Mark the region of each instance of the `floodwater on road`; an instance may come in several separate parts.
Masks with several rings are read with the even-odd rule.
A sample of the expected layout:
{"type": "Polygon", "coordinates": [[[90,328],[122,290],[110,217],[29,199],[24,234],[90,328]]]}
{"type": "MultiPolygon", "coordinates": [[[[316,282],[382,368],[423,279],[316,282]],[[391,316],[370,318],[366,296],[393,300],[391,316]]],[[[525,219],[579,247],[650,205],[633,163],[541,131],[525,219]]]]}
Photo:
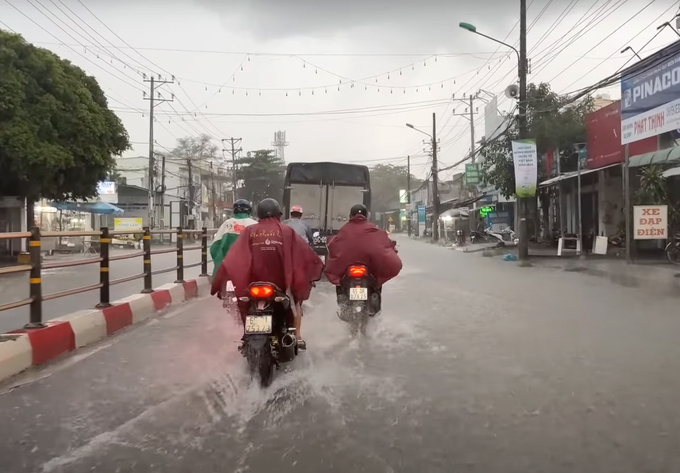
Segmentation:
{"type": "Polygon", "coordinates": [[[596,278],[539,268],[520,268],[515,264],[460,253],[401,238],[402,274],[384,288],[383,313],[371,321],[367,338],[350,339],[348,329],[335,315],[335,297],[332,288],[320,283],[306,307],[303,330],[309,348],[265,390],[250,381],[243,358],[236,351],[240,328],[214,298],[193,302],[179,308],[0,387],[0,417],[3,424],[0,451],[2,472],[266,472],[459,472],[680,472],[680,412],[677,408],[680,366],[680,346],[676,341],[679,328],[675,299],[653,298],[596,278]]]}

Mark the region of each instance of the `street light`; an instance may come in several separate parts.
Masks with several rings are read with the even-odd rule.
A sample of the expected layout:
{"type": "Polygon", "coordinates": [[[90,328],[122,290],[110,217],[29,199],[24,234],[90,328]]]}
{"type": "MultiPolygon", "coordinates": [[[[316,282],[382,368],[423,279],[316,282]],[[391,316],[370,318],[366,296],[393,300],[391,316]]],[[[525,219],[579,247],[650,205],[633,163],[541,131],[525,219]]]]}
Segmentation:
{"type": "Polygon", "coordinates": [[[630,46],[628,46],[622,50],[621,53],[622,54],[629,50],[636,56],[638,57],[638,59],[642,60],[642,59],[638,53],[630,46]]]}
{"type": "Polygon", "coordinates": [[[670,22],[665,22],[657,27],[658,32],[659,31],[666,27],[668,27],[679,36],[680,36],[680,33],[674,28],[670,22]]]}
{"type": "Polygon", "coordinates": [[[518,50],[514,47],[504,42],[491,37],[477,31],[476,27],[470,23],[460,22],[459,27],[468,31],[486,38],[490,40],[505,46],[513,50],[517,55],[518,61],[520,61],[520,54],[518,50]]]}
{"type": "Polygon", "coordinates": [[[406,123],[407,128],[408,127],[424,134],[431,138],[433,137],[428,133],[421,130],[417,128],[413,125],[409,123],[406,123]]]}
{"type": "MultiPolygon", "coordinates": [[[[527,138],[526,105],[527,74],[526,43],[527,30],[526,23],[526,0],[520,0],[520,50],[509,44],[479,32],[475,26],[471,24],[463,22],[459,23],[459,27],[470,32],[481,36],[511,49],[516,53],[518,61],[519,93],[518,109],[518,123],[519,139],[527,138]]],[[[528,258],[528,248],[527,205],[526,198],[517,198],[519,221],[519,259],[524,260],[528,258]]]]}
{"type": "Polygon", "coordinates": [[[433,197],[432,201],[433,213],[432,239],[435,244],[439,242],[439,217],[440,203],[438,187],[437,154],[436,123],[436,115],[434,112],[432,115],[433,120],[432,135],[415,127],[411,123],[406,123],[406,126],[414,130],[426,135],[431,139],[432,151],[432,165],[433,197]]]}

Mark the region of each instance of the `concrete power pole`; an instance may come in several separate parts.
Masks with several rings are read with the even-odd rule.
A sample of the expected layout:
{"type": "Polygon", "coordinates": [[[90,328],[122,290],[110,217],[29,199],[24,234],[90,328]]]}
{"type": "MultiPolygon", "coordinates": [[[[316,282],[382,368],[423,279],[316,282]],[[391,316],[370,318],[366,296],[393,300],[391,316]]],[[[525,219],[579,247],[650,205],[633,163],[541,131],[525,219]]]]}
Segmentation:
{"type": "Polygon", "coordinates": [[[144,81],[150,84],[149,93],[144,92],[144,100],[150,101],[149,114],[149,152],[148,183],[148,227],[154,228],[154,210],[155,206],[154,191],[154,180],[153,176],[154,172],[154,108],[164,102],[170,102],[174,100],[174,93],[171,99],[164,99],[160,93],[156,96],[156,90],[164,84],[169,84],[174,82],[174,77],[171,81],[162,80],[160,76],[156,79],[152,76],[149,78],[144,77],[144,81]]]}
{"type": "Polygon", "coordinates": [[[411,216],[412,212],[411,205],[411,184],[410,161],[410,154],[407,157],[407,204],[409,208],[407,213],[408,217],[407,222],[408,236],[411,237],[412,231],[412,227],[411,216]]]}
{"type": "Polygon", "coordinates": [[[223,151],[229,152],[231,156],[232,160],[232,205],[237,199],[237,192],[236,165],[235,158],[236,154],[242,151],[242,147],[240,145],[242,141],[242,138],[233,138],[223,139],[222,140],[223,145],[228,142],[230,145],[230,149],[223,149],[223,151]],[[237,144],[240,147],[236,148],[237,144]]]}
{"type": "MultiPolygon", "coordinates": [[[[527,30],[526,7],[526,0],[520,0],[520,53],[518,73],[519,77],[519,102],[518,106],[519,110],[518,123],[519,139],[523,139],[527,138],[526,96],[527,90],[527,30]]],[[[519,219],[519,242],[518,255],[520,260],[524,260],[528,259],[528,238],[527,215],[527,198],[517,199],[519,219]]]]}
{"type": "Polygon", "coordinates": [[[433,111],[432,117],[433,121],[432,144],[432,169],[433,191],[433,227],[432,236],[434,244],[439,242],[439,225],[440,205],[440,201],[438,187],[438,175],[437,152],[436,125],[436,115],[433,111]]]}

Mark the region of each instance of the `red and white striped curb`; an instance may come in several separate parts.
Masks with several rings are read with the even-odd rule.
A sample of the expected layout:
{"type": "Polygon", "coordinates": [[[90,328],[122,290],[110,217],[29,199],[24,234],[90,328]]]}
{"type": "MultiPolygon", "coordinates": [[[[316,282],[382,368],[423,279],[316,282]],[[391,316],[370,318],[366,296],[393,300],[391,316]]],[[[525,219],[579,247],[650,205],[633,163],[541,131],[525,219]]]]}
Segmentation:
{"type": "Polygon", "coordinates": [[[158,288],[151,294],[136,294],[112,303],[111,308],[83,310],[48,321],[46,327],[38,329],[23,329],[0,335],[0,382],[34,365],[40,365],[64,354],[107,337],[126,327],[148,319],[158,312],[173,304],[177,304],[193,298],[208,295],[210,288],[209,277],[201,277],[183,283],[167,284],[158,288]]]}

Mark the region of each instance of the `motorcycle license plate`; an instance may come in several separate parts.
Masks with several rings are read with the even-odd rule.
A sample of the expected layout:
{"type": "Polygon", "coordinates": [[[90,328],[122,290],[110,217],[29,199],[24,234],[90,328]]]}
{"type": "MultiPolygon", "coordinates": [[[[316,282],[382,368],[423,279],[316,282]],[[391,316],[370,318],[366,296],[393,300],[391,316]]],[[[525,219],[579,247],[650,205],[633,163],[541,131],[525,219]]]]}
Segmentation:
{"type": "Polygon", "coordinates": [[[362,288],[358,287],[360,288],[350,288],[349,298],[353,301],[364,301],[368,300],[368,289],[366,288],[362,288]]]}
{"type": "Polygon", "coordinates": [[[245,327],[245,334],[270,334],[272,331],[272,315],[252,316],[248,315],[250,316],[246,316],[245,327]]]}

